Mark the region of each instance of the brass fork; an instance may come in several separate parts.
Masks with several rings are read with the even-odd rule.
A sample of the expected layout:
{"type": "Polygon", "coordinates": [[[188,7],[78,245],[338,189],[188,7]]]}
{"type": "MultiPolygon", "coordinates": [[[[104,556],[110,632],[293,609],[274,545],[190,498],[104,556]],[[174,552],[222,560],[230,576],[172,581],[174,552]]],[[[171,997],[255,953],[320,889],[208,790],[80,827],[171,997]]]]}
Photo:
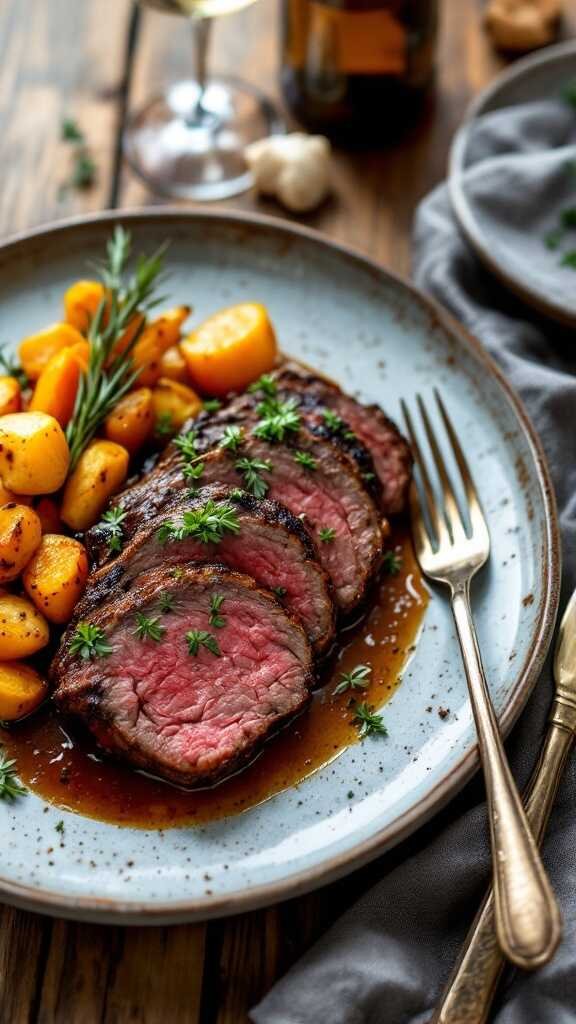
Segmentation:
{"type": "Polygon", "coordinates": [[[505,956],[521,968],[533,969],[545,963],[552,957],[561,937],[561,918],[507,762],[486,680],[470,605],[470,581],[488,560],[490,548],[489,532],[469,469],[454,429],[439,394],[434,392],[439,412],[461,478],[466,500],[469,525],[465,523],[430,419],[421,397],[417,395],[417,403],[434,464],[441,497],[437,499],[406,402],[401,404],[420,479],[420,489],[413,480],[410,491],[410,506],[413,536],[419,564],[426,576],[448,587],[473,710],[486,786],[492,855],[496,927],[499,944],[505,956]]]}

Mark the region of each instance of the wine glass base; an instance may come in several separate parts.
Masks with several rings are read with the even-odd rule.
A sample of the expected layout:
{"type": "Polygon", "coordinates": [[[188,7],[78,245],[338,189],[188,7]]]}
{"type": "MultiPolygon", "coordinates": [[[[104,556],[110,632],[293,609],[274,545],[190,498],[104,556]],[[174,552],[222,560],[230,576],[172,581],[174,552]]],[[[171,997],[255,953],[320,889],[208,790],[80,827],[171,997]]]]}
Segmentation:
{"type": "Polygon", "coordinates": [[[210,79],[203,93],[200,114],[191,117],[190,112],[198,108],[199,86],[193,82],[180,82],[171,87],[165,95],[155,98],[129,118],[123,141],[125,154],[133,170],[155,191],[165,196],[203,201],[219,200],[239,194],[249,189],[253,182],[244,158],[244,148],[254,141],[285,132],[285,125],[269,100],[251,85],[231,78],[216,77],[210,79]]]}

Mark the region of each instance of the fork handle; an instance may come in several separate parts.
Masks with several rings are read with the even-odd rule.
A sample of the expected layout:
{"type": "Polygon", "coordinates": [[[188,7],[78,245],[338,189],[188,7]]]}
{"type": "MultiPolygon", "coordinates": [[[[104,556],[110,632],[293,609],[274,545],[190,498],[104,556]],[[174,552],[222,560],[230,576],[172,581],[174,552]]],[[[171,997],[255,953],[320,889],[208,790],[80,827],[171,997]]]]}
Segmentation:
{"type": "Polygon", "coordinates": [[[452,607],[463,658],[477,732],[486,788],[492,850],[495,922],[499,944],[506,958],[521,968],[534,969],[549,961],[557,948],[562,930],[560,912],[546,875],[506,758],[482,663],[476,632],[471,613],[469,580],[452,589],[452,607]]]}

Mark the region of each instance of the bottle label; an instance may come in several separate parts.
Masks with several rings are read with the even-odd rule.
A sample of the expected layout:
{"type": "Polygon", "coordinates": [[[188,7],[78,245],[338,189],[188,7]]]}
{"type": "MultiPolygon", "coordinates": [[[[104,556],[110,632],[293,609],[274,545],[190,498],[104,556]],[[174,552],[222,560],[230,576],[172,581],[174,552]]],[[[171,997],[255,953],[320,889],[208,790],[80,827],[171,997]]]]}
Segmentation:
{"type": "Polygon", "coordinates": [[[384,74],[401,75],[407,70],[407,49],[406,30],[390,11],[381,9],[343,9],[312,1],[309,6],[311,37],[323,41],[323,50],[331,56],[331,63],[340,73],[374,75],[384,74]]]}

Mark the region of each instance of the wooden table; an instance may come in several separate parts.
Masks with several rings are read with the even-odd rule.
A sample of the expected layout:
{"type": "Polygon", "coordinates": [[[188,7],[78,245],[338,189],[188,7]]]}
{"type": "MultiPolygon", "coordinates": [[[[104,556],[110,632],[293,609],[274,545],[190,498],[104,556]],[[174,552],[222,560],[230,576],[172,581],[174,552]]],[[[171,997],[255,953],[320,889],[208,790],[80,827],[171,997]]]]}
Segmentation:
{"type": "MultiPolygon", "coordinates": [[[[0,5],[0,235],[77,213],[114,206],[129,207],[159,203],[122,163],[119,141],[126,110],[139,104],[163,83],[188,74],[189,54],[181,23],[153,12],[139,18],[128,0],[4,0],[0,5]],[[60,141],[60,124],[66,115],[74,116],[87,134],[98,168],[97,185],[87,192],[60,192],[69,171],[69,151],[60,141]]],[[[235,918],[189,926],[129,929],[75,924],[0,907],[0,1024],[239,1024],[247,1019],[247,1010],[352,901],[407,853],[406,843],[379,862],[312,895],[235,918]]],[[[480,28],[482,0],[443,0],[437,105],[431,119],[393,151],[335,155],[335,198],[307,221],[312,226],[371,255],[401,273],[409,272],[411,223],[417,201],[443,177],[449,140],[471,96],[490,80],[501,65],[480,28]]],[[[277,89],[276,0],[264,1],[220,23],[215,28],[213,68],[231,69],[274,93],[277,89]]],[[[248,195],[222,205],[279,214],[277,207],[248,195]]],[[[567,0],[565,35],[576,32],[576,0],[567,0]]],[[[422,829],[411,843],[411,850],[425,842],[430,829],[422,829]]]]}

